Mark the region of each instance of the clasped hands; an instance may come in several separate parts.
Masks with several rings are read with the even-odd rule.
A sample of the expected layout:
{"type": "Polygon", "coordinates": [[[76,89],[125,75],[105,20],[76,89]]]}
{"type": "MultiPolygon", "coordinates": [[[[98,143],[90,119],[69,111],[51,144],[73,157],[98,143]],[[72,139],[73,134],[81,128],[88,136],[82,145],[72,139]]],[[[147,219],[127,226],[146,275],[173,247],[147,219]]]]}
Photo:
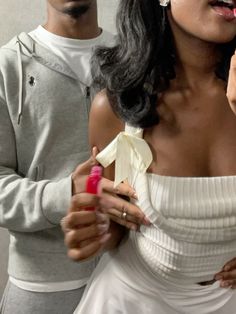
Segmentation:
{"type": "Polygon", "coordinates": [[[78,166],[72,176],[72,198],[68,214],[63,218],[61,223],[65,236],[65,243],[68,248],[68,256],[74,260],[84,260],[100,253],[101,251],[111,249],[117,246],[127,229],[137,230],[141,224],[149,225],[150,223],[138,206],[132,203],[132,199],[137,199],[134,189],[127,183],[121,183],[114,189],[114,182],[103,177],[99,184],[99,193],[96,195],[85,193],[86,180],[95,161],[93,156],[88,161],[78,166]],[[96,211],[87,211],[86,207],[95,207],[96,211]]]}

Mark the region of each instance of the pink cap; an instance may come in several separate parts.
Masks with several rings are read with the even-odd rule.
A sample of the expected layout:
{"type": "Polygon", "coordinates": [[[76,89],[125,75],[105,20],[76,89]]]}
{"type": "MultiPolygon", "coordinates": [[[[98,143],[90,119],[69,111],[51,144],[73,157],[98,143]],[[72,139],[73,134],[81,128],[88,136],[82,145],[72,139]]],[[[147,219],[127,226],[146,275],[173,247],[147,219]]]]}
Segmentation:
{"type": "Polygon", "coordinates": [[[103,167],[99,166],[96,165],[92,167],[90,175],[95,176],[93,175],[97,176],[101,176],[102,174],[102,168],[103,167]]]}

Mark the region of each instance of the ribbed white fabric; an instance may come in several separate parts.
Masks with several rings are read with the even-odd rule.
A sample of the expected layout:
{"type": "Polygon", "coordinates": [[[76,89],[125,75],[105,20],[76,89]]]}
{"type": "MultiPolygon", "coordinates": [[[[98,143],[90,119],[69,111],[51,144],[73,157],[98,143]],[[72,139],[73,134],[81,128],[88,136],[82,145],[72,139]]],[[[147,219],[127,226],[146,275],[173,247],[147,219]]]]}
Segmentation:
{"type": "MultiPolygon", "coordinates": [[[[139,233],[131,231],[128,238],[120,245],[119,249],[108,256],[103,256],[89,283],[79,306],[75,312],[77,314],[122,314],[178,314],[234,314],[236,307],[236,292],[230,288],[224,289],[219,287],[218,281],[211,285],[201,286],[198,282],[207,281],[213,279],[215,273],[219,272],[224,264],[236,256],[236,176],[200,178],[171,177],[145,173],[137,170],[137,166],[129,164],[125,169],[129,169],[128,180],[135,189],[139,198],[137,203],[152,223],[151,227],[141,226],[139,233]]],[[[114,158],[114,151],[107,147],[106,163],[109,164],[109,155],[114,158]]],[[[139,152],[139,160],[141,156],[145,156],[146,149],[144,144],[144,151],[139,152]]],[[[123,166],[119,158],[119,167],[123,166]]],[[[134,136],[135,130],[130,129],[134,136]]],[[[129,157],[126,162],[132,162],[129,157]]],[[[133,149],[131,144],[129,149],[133,149]]]]}
{"type": "Polygon", "coordinates": [[[192,178],[168,177],[151,174],[140,174],[135,177],[133,184],[139,197],[138,204],[153,223],[151,227],[142,226],[140,232],[135,234],[134,239],[140,256],[146,265],[155,273],[157,273],[172,281],[181,281],[183,283],[195,283],[212,279],[215,273],[218,272],[227,261],[236,256],[236,199],[234,191],[236,191],[236,176],[228,177],[192,178]]]}

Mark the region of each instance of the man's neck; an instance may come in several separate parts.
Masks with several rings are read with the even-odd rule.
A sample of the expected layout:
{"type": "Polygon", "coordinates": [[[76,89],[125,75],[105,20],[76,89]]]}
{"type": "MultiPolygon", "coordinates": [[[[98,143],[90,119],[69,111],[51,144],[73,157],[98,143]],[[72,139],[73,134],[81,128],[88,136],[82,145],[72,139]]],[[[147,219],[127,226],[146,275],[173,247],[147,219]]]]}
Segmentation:
{"type": "Polygon", "coordinates": [[[46,30],[59,36],[76,39],[89,39],[96,38],[102,32],[98,25],[97,12],[97,8],[93,8],[95,9],[89,11],[77,18],[74,18],[69,15],[53,11],[54,10],[48,10],[48,19],[44,27],[46,30]]]}

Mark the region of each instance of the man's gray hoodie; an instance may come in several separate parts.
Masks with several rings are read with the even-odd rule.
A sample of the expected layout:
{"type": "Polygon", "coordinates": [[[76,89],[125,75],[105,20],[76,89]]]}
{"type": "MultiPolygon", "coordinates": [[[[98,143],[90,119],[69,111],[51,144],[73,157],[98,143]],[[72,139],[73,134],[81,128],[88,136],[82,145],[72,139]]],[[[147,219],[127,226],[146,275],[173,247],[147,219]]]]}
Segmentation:
{"type": "Polygon", "coordinates": [[[90,101],[87,87],[82,85],[69,67],[58,57],[48,50],[34,42],[27,34],[23,33],[0,49],[0,226],[8,229],[10,233],[9,266],[9,275],[20,280],[45,282],[75,280],[89,276],[94,266],[94,262],[74,263],[68,259],[63,241],[63,234],[59,224],[69,206],[71,195],[71,174],[78,164],[87,159],[89,155],[88,138],[87,132],[90,101]]]}

